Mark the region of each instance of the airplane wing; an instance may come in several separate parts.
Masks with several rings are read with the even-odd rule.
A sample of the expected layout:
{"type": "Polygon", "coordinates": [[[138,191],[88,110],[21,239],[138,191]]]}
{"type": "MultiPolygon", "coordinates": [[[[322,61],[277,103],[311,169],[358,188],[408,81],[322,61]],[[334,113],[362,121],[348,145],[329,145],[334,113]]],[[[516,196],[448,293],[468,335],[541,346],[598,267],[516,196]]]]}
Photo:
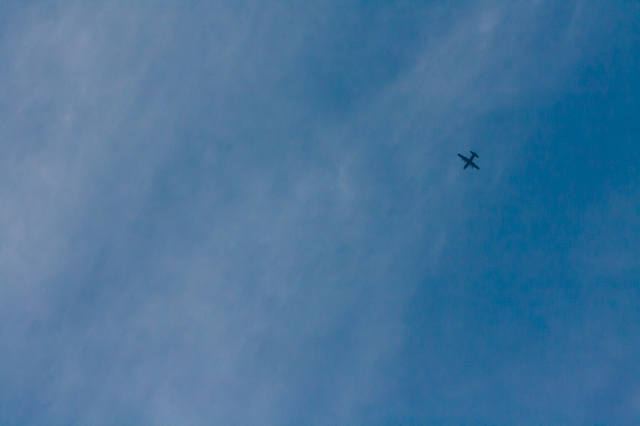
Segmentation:
{"type": "Polygon", "coordinates": [[[479,168],[475,163],[471,162],[470,161],[470,165],[475,168],[479,170],[479,168]]]}
{"type": "Polygon", "coordinates": [[[469,159],[460,154],[458,154],[459,157],[465,161],[468,161],[466,162],[470,161],[469,159]]]}

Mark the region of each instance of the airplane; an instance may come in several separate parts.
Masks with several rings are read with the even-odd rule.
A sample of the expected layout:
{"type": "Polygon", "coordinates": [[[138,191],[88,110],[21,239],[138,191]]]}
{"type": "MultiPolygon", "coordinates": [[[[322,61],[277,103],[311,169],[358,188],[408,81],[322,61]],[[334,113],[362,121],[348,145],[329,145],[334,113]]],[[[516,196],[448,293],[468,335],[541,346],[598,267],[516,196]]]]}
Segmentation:
{"type": "Polygon", "coordinates": [[[475,152],[471,151],[470,151],[472,155],[471,154],[471,158],[467,158],[458,153],[458,155],[465,163],[466,161],[466,163],[463,169],[465,169],[469,166],[471,165],[472,167],[478,169],[479,171],[479,167],[473,162],[473,160],[475,157],[479,157],[475,152]]]}

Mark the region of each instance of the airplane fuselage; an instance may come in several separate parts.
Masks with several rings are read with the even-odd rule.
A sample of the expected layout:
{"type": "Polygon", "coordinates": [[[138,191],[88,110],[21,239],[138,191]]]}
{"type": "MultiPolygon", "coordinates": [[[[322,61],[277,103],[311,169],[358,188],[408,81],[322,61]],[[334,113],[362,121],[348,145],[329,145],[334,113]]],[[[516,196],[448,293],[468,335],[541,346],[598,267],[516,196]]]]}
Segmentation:
{"type": "Polygon", "coordinates": [[[465,169],[470,166],[479,170],[479,168],[473,161],[474,157],[479,157],[475,152],[471,151],[470,151],[472,155],[471,154],[471,158],[468,158],[460,154],[457,155],[465,162],[465,166],[462,168],[465,169]]]}

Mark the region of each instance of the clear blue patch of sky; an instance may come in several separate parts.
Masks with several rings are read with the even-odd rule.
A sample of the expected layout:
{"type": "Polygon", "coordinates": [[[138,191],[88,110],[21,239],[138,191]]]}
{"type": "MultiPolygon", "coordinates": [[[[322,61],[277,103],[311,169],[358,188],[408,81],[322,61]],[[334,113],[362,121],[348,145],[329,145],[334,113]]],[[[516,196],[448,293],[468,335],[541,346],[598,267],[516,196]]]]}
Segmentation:
{"type": "MultiPolygon", "coordinates": [[[[493,112],[479,128],[480,137],[502,131],[506,139],[519,137],[521,133],[508,134],[514,122],[533,131],[523,149],[510,159],[509,177],[486,193],[479,186],[465,192],[468,206],[435,276],[428,274],[407,311],[407,334],[402,365],[392,370],[401,373],[395,388],[401,409],[427,417],[480,424],[491,419],[550,422],[575,420],[582,414],[595,421],[637,419],[624,396],[599,389],[575,388],[572,395],[550,402],[538,386],[539,375],[551,380],[564,367],[577,383],[593,369],[608,368],[607,342],[586,349],[571,342],[576,338],[591,341],[592,322],[603,322],[613,340],[625,341],[631,337],[626,330],[640,321],[637,312],[624,299],[640,301],[639,280],[633,269],[600,285],[579,275],[576,268],[590,269],[588,264],[575,264],[573,256],[587,227],[601,227],[602,236],[631,232],[631,238],[640,238],[640,230],[630,227],[627,218],[619,218],[619,227],[589,221],[588,213],[595,206],[607,206],[613,192],[634,198],[638,193],[640,146],[640,104],[640,56],[634,47],[640,38],[631,18],[609,35],[596,57],[590,55],[576,71],[566,90],[559,89],[560,97],[528,108],[493,112]],[[618,309],[603,309],[594,302],[594,294],[612,301],[618,309]],[[528,381],[538,394],[531,403],[523,385],[528,381]],[[491,380],[506,370],[516,378],[491,380]],[[580,413],[579,404],[597,407],[580,413]],[[541,405],[549,408],[546,415],[539,412],[541,405]],[[513,381],[523,384],[510,389],[513,381]],[[629,291],[620,293],[620,285],[629,291]]],[[[626,392],[638,392],[612,378],[611,390],[626,386],[626,392]]],[[[630,368],[628,375],[638,377],[637,368],[630,368]]],[[[481,151],[480,166],[487,170],[481,151]]],[[[461,184],[474,185],[462,179],[461,184]]]]}

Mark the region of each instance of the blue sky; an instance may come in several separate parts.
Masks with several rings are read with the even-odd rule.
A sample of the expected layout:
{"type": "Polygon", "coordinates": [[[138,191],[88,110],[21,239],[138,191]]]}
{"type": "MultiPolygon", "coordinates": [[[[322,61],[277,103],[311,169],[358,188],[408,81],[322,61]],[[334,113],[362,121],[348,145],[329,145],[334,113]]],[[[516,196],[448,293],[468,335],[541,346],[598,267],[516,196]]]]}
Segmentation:
{"type": "Polygon", "coordinates": [[[640,9],[634,2],[372,1],[221,1],[213,2],[24,2],[0,7],[0,423],[7,424],[637,424],[640,420],[640,203],[639,170],[640,9]],[[480,170],[464,170],[456,154],[477,151],[480,170]]]}

